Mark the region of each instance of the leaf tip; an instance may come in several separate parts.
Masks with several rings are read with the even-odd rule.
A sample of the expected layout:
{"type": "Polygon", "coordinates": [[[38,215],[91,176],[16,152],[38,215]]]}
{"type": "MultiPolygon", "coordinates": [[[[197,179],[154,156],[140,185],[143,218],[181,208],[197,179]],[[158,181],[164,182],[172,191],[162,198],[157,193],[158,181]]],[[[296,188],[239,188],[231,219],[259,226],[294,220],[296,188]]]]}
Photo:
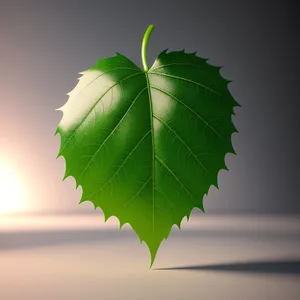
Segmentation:
{"type": "Polygon", "coordinates": [[[161,243],[162,240],[158,241],[152,241],[152,244],[150,241],[150,243],[145,241],[146,244],[149,250],[150,254],[150,264],[149,269],[151,269],[153,265],[156,258],[157,252],[161,243]]]}
{"type": "Polygon", "coordinates": [[[156,252],[158,251],[152,252],[150,249],[151,255],[151,259],[150,263],[149,270],[151,269],[154,263],[156,256],[156,252]]]}

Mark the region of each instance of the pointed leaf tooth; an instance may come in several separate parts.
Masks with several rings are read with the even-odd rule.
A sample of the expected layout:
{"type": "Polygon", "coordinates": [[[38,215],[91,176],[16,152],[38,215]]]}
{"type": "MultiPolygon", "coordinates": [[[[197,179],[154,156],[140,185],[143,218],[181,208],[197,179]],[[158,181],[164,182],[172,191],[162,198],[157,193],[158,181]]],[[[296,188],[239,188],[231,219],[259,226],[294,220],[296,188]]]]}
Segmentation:
{"type": "Polygon", "coordinates": [[[239,132],[235,125],[233,123],[233,133],[238,133],[239,132]]]}
{"type": "Polygon", "coordinates": [[[54,134],[55,137],[60,131],[60,128],[58,126],[54,134]]]}
{"type": "Polygon", "coordinates": [[[120,220],[119,229],[120,231],[122,228],[127,222],[123,221],[125,222],[121,222],[120,220]]]}
{"type": "Polygon", "coordinates": [[[220,170],[222,170],[222,169],[226,171],[228,171],[229,170],[225,162],[225,156],[224,158],[221,165],[220,166],[220,170]]]}
{"type": "Polygon", "coordinates": [[[71,176],[69,172],[69,170],[70,169],[66,168],[64,175],[62,179],[62,181],[63,181],[70,176],[71,176]]]}
{"type": "Polygon", "coordinates": [[[234,110],[234,106],[233,105],[231,112],[232,116],[235,116],[236,115],[234,110]]]}
{"type": "Polygon", "coordinates": [[[218,174],[213,178],[212,183],[212,185],[216,187],[216,189],[219,189],[218,180],[218,178],[220,170],[216,173],[218,174]]]}
{"type": "Polygon", "coordinates": [[[169,49],[167,48],[161,52],[161,55],[164,55],[169,54],[167,53],[169,49]]]}
{"type": "Polygon", "coordinates": [[[76,180],[74,177],[75,181],[75,189],[77,190],[80,185],[76,180]]]}
{"type": "MultiPolygon", "coordinates": [[[[140,245],[143,241],[144,243],[144,241],[139,231],[138,230],[134,230],[136,229],[132,226],[133,225],[129,223],[131,222],[127,222],[132,229],[136,234],[140,242],[140,245]]],[[[148,247],[147,243],[145,241],[146,246],[148,247]]]]}
{"type": "Polygon", "coordinates": [[[62,156],[63,156],[61,152],[58,152],[57,157],[56,155],[56,159],[57,159],[62,156]]]}
{"type": "Polygon", "coordinates": [[[180,223],[180,229],[181,231],[182,224],[185,222],[188,222],[188,219],[191,213],[191,212],[188,214],[183,216],[180,223]],[[186,218],[186,221],[185,220],[186,218]]]}
{"type": "Polygon", "coordinates": [[[159,61],[168,55],[167,51],[169,50],[167,49],[164,50],[159,54],[154,63],[153,66],[156,64],[159,64],[159,61]]]}
{"type": "Polygon", "coordinates": [[[116,57],[124,59],[126,59],[127,61],[127,57],[122,54],[118,52],[116,52],[116,57]]]}
{"type": "Polygon", "coordinates": [[[84,194],[83,192],[79,201],[79,205],[80,204],[87,201],[87,200],[84,195],[84,194]]]}
{"type": "Polygon", "coordinates": [[[232,144],[230,144],[229,147],[228,153],[230,153],[236,155],[236,153],[234,148],[232,144]]]}
{"type": "Polygon", "coordinates": [[[96,210],[98,206],[94,201],[88,200],[87,201],[91,203],[92,203],[93,207],[94,212],[96,210]]]}
{"type": "Polygon", "coordinates": [[[177,222],[179,223],[175,225],[177,225],[179,230],[181,230],[182,224],[183,221],[186,216],[183,216],[179,222],[177,222]]]}
{"type": "Polygon", "coordinates": [[[237,107],[242,107],[242,105],[235,100],[233,98],[234,102],[234,106],[237,107]]]}
{"type": "Polygon", "coordinates": [[[204,212],[204,207],[202,201],[201,202],[201,203],[196,206],[198,208],[202,211],[204,212]]]}
{"type": "Polygon", "coordinates": [[[219,71],[224,67],[222,66],[212,66],[212,68],[218,71],[219,71]]]}
{"type": "MultiPolygon", "coordinates": [[[[187,219],[187,221],[189,221],[193,208],[189,210],[191,211],[186,215],[187,219]]],[[[196,207],[196,206],[195,205],[195,207],[196,207]]]]}
{"type": "Polygon", "coordinates": [[[121,218],[123,219],[119,219],[119,228],[121,231],[121,229],[127,222],[128,224],[128,220],[126,219],[125,219],[121,218]]]}
{"type": "Polygon", "coordinates": [[[174,223],[171,228],[167,231],[164,237],[164,240],[168,238],[171,232],[171,230],[174,225],[177,226],[177,225],[178,224],[174,223]]]}
{"type": "Polygon", "coordinates": [[[58,157],[63,157],[65,160],[65,156],[64,158],[62,151],[61,150],[62,147],[60,145],[60,148],[57,154],[56,159],[60,158],[58,157]]]}
{"type": "Polygon", "coordinates": [[[108,213],[107,212],[104,216],[104,222],[107,222],[110,217],[112,217],[112,214],[108,213]]]}

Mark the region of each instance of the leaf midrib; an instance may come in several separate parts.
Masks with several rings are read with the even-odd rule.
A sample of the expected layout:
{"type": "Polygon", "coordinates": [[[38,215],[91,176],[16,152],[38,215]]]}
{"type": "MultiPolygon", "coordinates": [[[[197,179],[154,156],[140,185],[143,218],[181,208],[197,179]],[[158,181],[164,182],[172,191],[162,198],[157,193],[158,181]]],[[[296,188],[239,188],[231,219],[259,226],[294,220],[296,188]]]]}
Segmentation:
{"type": "Polygon", "coordinates": [[[154,238],[155,232],[155,179],[154,175],[155,173],[155,154],[154,135],[153,116],[153,109],[151,91],[150,80],[149,82],[148,72],[145,72],[146,82],[148,90],[149,107],[150,119],[151,132],[152,144],[152,233],[154,238]]]}

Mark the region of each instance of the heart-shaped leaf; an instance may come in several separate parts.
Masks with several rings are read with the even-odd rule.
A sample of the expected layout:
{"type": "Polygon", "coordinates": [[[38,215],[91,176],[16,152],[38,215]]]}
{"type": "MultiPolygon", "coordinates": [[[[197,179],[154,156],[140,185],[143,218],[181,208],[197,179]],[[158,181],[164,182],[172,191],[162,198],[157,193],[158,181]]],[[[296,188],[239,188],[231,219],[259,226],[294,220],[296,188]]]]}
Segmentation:
{"type": "Polygon", "coordinates": [[[69,94],[69,100],[61,109],[63,117],[56,131],[61,137],[61,146],[58,156],[64,156],[66,163],[66,172],[64,177],[73,176],[76,181],[76,187],[81,186],[83,191],[80,202],[89,201],[102,209],[106,220],[111,216],[116,216],[120,222],[120,228],[124,223],[129,223],[142,241],[148,245],[151,255],[151,266],[162,240],[167,238],[173,225],[180,225],[183,218],[190,215],[192,208],[198,208],[204,211],[203,198],[212,184],[217,186],[218,172],[222,169],[227,169],[224,161],[226,153],[235,153],[230,138],[236,130],[231,119],[234,107],[238,105],[228,90],[228,82],[220,74],[220,68],[208,64],[206,59],[198,57],[193,53],[163,51],[157,58],[149,70],[146,60],[146,48],[150,34],[154,27],[150,25],[145,34],[142,47],[143,70],[121,54],[98,61],[95,66],[82,73],[77,85],[69,94]]]}

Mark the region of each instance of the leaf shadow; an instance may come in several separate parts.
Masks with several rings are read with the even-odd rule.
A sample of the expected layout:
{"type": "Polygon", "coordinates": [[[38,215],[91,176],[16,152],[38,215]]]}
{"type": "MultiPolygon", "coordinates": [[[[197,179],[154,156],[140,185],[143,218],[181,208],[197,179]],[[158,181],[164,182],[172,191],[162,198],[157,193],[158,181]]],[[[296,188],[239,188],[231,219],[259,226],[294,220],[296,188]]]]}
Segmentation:
{"type": "Polygon", "coordinates": [[[199,271],[197,272],[205,271],[228,272],[247,273],[266,274],[289,275],[296,276],[300,276],[300,259],[295,260],[285,260],[263,261],[255,261],[241,262],[229,263],[206,265],[196,265],[184,266],[165,268],[159,268],[153,269],[159,271],[170,271],[174,270],[193,271],[199,271]]]}

